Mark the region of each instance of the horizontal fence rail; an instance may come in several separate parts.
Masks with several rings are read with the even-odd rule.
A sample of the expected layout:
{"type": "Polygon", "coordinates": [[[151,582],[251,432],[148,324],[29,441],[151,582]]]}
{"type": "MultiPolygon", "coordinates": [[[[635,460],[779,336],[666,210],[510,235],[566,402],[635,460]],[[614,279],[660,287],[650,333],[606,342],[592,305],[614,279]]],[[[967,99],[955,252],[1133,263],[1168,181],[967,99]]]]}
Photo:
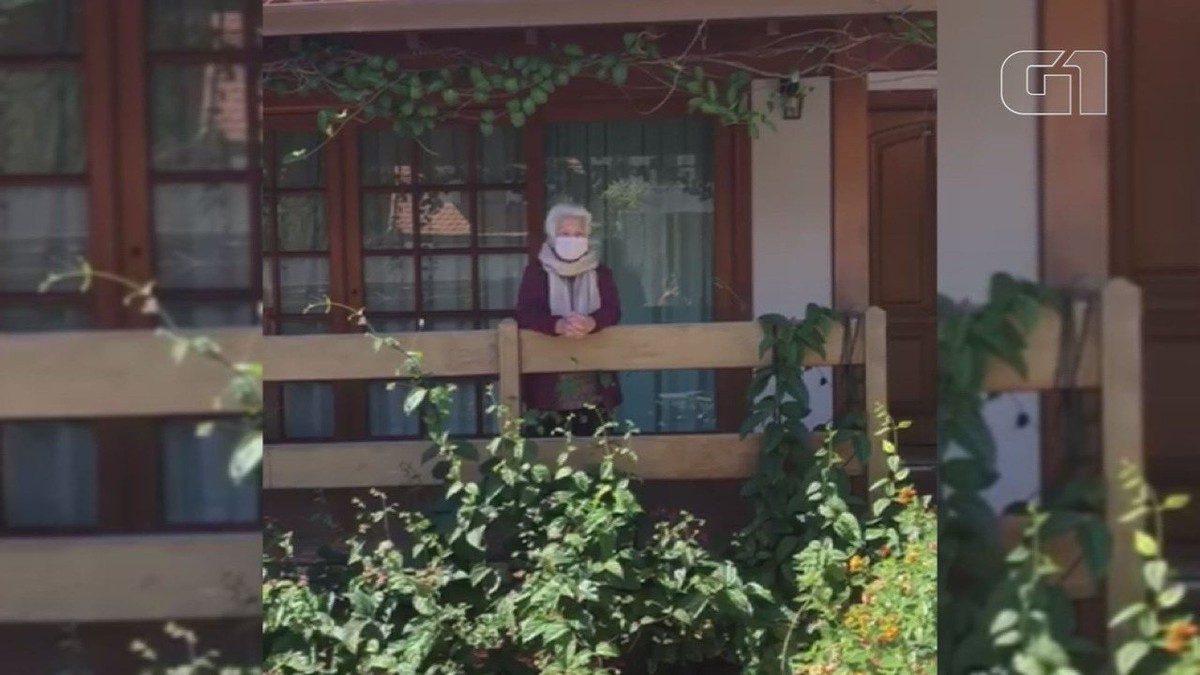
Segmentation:
{"type": "Polygon", "coordinates": [[[219,617],[253,617],[261,615],[262,535],[255,533],[171,534],[0,539],[0,623],[43,623],[211,619],[219,617]]]}
{"type": "MultiPolygon", "coordinates": [[[[492,330],[396,334],[391,336],[402,349],[421,354],[421,374],[432,377],[497,376],[499,400],[512,411],[520,410],[521,375],[536,373],[754,368],[768,363],[771,355],[759,353],[763,332],[758,322],[616,326],[576,341],[519,329],[511,318],[492,330]]],[[[421,460],[429,441],[373,441],[369,442],[271,444],[265,448],[264,483],[266,489],[400,486],[433,484],[432,465],[421,460]]],[[[374,350],[362,335],[268,336],[264,352],[264,371],[268,382],[398,379],[397,369],[404,365],[404,357],[393,349],[374,350]]],[[[734,434],[635,435],[629,443],[637,458],[621,467],[645,479],[666,480],[747,478],[755,472],[760,438],[756,433],[743,439],[734,434]]],[[[865,369],[867,405],[886,404],[886,315],[880,308],[871,308],[852,320],[850,337],[841,323],[828,330],[824,356],[809,354],[806,366],[862,365],[865,369]]],[[[587,465],[600,457],[590,439],[577,439],[580,448],[571,458],[578,465],[587,465]]],[[[867,471],[877,478],[884,470],[880,440],[872,437],[873,448],[867,471]]],[[[544,459],[553,459],[565,446],[561,439],[535,439],[544,459]]],[[[848,448],[841,448],[851,474],[863,472],[848,448]]],[[[869,424],[879,423],[868,413],[869,424]]]]}
{"type": "MultiPolygon", "coordinates": [[[[214,398],[224,390],[231,376],[223,366],[192,354],[171,368],[171,340],[149,331],[114,330],[45,333],[0,334],[0,420],[135,416],[146,417],[212,413],[214,398]]],[[[259,328],[205,331],[231,360],[255,362],[261,360],[262,336],[259,328]]]]}
{"type": "MultiPolygon", "coordinates": [[[[1090,323],[1082,320],[1085,314],[1082,302],[1073,306],[1075,334],[1067,337],[1081,345],[1078,368],[1070,382],[1057,376],[1065,323],[1057,311],[1046,309],[1030,336],[1024,356],[1028,365],[1028,377],[1024,378],[1005,363],[992,363],[985,378],[985,390],[993,392],[1043,392],[1063,388],[1098,389],[1101,406],[1101,458],[1107,493],[1105,520],[1113,538],[1112,555],[1103,591],[1109,614],[1140,600],[1143,593],[1137,555],[1133,547],[1133,532],[1142,525],[1136,522],[1121,522],[1127,503],[1117,474],[1125,463],[1143,471],[1143,427],[1141,322],[1142,312],[1140,288],[1125,279],[1108,280],[1101,292],[1096,320],[1090,323]]],[[[1061,580],[1068,593],[1078,599],[1098,596],[1101,585],[1084,570],[1080,543],[1071,536],[1046,542],[1047,552],[1067,574],[1061,580]]],[[[1001,524],[1001,537],[1008,547],[1017,545],[1026,520],[1020,516],[1005,516],[1001,524]]]]}

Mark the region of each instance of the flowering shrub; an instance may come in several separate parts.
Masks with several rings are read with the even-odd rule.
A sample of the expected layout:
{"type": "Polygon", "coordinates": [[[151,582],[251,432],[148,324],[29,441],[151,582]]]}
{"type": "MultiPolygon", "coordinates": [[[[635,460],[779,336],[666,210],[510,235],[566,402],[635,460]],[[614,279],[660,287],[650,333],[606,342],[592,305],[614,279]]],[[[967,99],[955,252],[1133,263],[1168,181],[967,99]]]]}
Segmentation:
{"type": "MultiPolygon", "coordinates": [[[[927,498],[917,497],[912,487],[905,487],[900,494],[905,508],[898,518],[898,545],[885,544],[871,553],[864,552],[852,555],[844,562],[844,573],[824,574],[818,577],[828,583],[831,577],[858,596],[856,600],[832,608],[828,611],[813,643],[793,659],[793,672],[799,675],[815,675],[831,673],[890,673],[919,675],[936,673],[936,592],[937,588],[936,513],[927,506],[927,498]]],[[[813,557],[802,554],[798,562],[797,576],[805,578],[813,557]]],[[[835,555],[829,562],[840,562],[835,555]]]]}

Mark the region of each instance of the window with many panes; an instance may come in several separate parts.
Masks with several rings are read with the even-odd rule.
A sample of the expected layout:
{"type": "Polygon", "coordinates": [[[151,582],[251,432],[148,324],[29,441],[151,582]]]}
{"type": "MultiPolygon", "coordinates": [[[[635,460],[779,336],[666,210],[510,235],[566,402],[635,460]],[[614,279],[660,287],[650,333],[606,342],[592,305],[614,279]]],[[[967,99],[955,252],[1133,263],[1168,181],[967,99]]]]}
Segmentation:
{"type": "MultiPolygon", "coordinates": [[[[118,291],[100,284],[87,295],[62,287],[41,295],[36,288],[47,275],[88,259],[95,267],[140,279],[157,278],[167,311],[186,326],[254,326],[261,290],[254,247],[257,170],[257,95],[252,64],[256,0],[31,0],[6,8],[0,26],[0,332],[147,327],[154,319],[122,307],[118,291]]],[[[240,419],[226,418],[206,437],[197,436],[195,419],[123,419],[9,422],[0,423],[0,532],[53,531],[117,532],[258,525],[258,486],[231,484],[226,465],[242,429],[240,419]]]]}

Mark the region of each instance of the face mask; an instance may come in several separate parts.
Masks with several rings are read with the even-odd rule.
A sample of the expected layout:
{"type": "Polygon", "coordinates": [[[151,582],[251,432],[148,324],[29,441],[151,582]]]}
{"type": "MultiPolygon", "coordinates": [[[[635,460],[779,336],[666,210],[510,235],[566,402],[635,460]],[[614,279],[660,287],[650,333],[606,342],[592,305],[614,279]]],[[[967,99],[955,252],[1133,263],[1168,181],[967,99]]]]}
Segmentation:
{"type": "Polygon", "coordinates": [[[558,257],[565,261],[574,261],[582,257],[588,252],[590,245],[589,240],[585,237],[556,237],[553,246],[554,250],[558,257]]]}

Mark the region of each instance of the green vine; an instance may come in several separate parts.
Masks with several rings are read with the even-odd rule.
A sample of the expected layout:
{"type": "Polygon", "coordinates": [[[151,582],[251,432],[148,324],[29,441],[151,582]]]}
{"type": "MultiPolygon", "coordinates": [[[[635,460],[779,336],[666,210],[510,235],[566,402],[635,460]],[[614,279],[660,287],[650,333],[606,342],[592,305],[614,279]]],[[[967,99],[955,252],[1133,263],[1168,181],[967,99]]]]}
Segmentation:
{"type": "MultiPolygon", "coordinates": [[[[753,570],[755,580],[788,595],[798,590],[788,585],[796,580],[791,571],[793,557],[819,535],[817,527],[836,509],[855,503],[845,471],[823,473],[806,419],[811,413],[810,392],[804,380],[805,360],[811,353],[826,357],[825,346],[830,329],[839,323],[848,324],[845,314],[810,303],[802,320],[794,320],[774,313],[760,318],[763,334],[759,355],[771,354],[771,362],[754,370],[749,392],[749,413],[740,431],[743,437],[762,427],[758,471],[743,485],[742,494],[753,502],[754,515],[734,543],[742,569],[753,570]],[[819,481],[830,493],[821,500],[820,512],[809,510],[809,486],[819,481]]],[[[849,415],[834,425],[841,440],[852,443],[860,462],[865,464],[870,449],[861,415],[849,415]]],[[[846,522],[854,521],[847,508],[846,522]]]]}
{"type": "MultiPolygon", "coordinates": [[[[248,427],[231,456],[229,470],[231,478],[240,482],[254,475],[261,466],[263,451],[263,368],[261,363],[238,361],[230,358],[216,341],[207,336],[186,334],[158,299],[155,281],[138,282],[116,274],[96,269],[86,260],[80,260],[77,267],[49,275],[39,286],[39,292],[45,293],[61,283],[76,282],[80,293],[88,293],[95,281],[112,283],[124,289],[123,306],[135,309],[142,315],[156,318],[159,324],[156,333],[167,339],[171,345],[170,357],[177,365],[190,356],[214,362],[229,373],[226,389],[215,394],[212,401],[213,410],[219,412],[230,410],[238,413],[248,422],[248,427]]],[[[213,431],[214,422],[206,420],[199,423],[195,429],[198,436],[208,436],[213,431]]]]}
{"type": "MultiPolygon", "coordinates": [[[[322,39],[309,39],[298,51],[263,65],[264,87],[285,95],[318,94],[334,98],[343,103],[319,111],[316,126],[330,138],[352,123],[380,119],[390,121],[395,131],[416,139],[449,120],[474,121],[485,136],[504,123],[520,129],[560,89],[578,80],[595,80],[628,90],[651,90],[662,94],[658,108],[675,95],[686,95],[689,112],[712,116],[724,125],[745,125],[757,136],[759,125],[773,127],[768,115],[779,103],[779,92],[772,92],[766,111],[753,108],[749,97],[751,77],[772,77],[791,81],[797,87],[803,77],[833,72],[841,76],[860,76],[832,63],[835,55],[881,39],[896,46],[934,47],[935,31],[931,20],[893,15],[894,31],[883,34],[857,34],[848,30],[822,29],[768,40],[756,51],[708,54],[701,47],[708,29],[704,21],[684,51],[667,55],[659,43],[663,35],[648,31],[624,33],[620,48],[604,51],[588,51],[575,44],[551,44],[533,54],[483,56],[459,49],[427,50],[406,56],[363,53],[322,39]],[[787,69],[765,69],[760,60],[783,57],[805,65],[787,69]],[[429,68],[430,61],[446,64],[429,68]]],[[[300,149],[294,155],[301,158],[313,149],[300,149]]]]}

